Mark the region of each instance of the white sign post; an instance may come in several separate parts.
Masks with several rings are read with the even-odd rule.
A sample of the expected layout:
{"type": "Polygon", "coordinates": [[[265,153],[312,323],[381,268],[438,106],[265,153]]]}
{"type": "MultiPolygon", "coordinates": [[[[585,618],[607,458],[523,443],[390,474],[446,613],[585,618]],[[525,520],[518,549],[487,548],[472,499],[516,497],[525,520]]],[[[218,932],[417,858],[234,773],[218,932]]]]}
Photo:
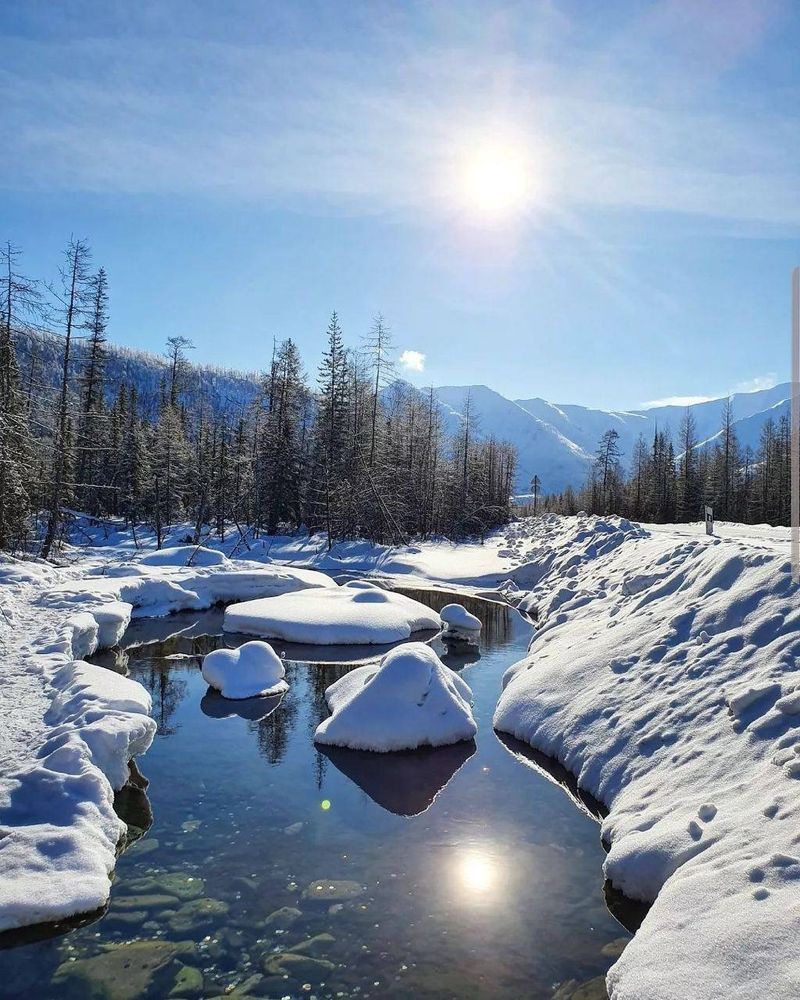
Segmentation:
{"type": "Polygon", "coordinates": [[[705,505],[705,527],[707,535],[713,535],[714,531],[714,524],[713,509],[711,506],[705,505]]]}

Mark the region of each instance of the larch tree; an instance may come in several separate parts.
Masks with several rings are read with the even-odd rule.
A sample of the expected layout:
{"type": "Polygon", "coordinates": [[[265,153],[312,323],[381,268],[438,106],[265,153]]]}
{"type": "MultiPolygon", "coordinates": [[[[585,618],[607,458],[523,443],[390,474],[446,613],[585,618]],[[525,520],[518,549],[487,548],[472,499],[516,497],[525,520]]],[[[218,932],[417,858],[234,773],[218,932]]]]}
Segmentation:
{"type": "Polygon", "coordinates": [[[53,289],[63,330],[62,363],[56,415],[56,427],[53,439],[53,456],[49,497],[47,525],[41,551],[42,558],[48,558],[60,530],[63,501],[67,484],[66,475],[71,462],[70,445],[72,441],[72,432],[69,407],[72,366],[73,339],[84,320],[89,299],[89,268],[91,253],[88,244],[83,240],[71,238],[64,252],[64,263],[60,271],[61,281],[60,291],[53,289]]]}

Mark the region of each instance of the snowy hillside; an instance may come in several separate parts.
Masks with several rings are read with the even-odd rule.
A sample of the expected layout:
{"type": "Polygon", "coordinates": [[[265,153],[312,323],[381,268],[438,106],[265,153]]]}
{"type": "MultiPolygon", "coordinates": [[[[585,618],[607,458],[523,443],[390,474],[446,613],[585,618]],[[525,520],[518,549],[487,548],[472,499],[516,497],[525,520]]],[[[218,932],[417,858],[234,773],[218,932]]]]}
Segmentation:
{"type": "MultiPolygon", "coordinates": [[[[623,463],[627,465],[635,442],[641,433],[649,441],[657,430],[669,429],[675,441],[685,407],[666,406],[634,411],[606,411],[573,404],[554,404],[540,398],[509,400],[485,386],[441,387],[436,390],[437,397],[445,404],[452,420],[463,414],[469,392],[471,409],[481,434],[511,441],[519,450],[517,489],[526,493],[533,474],[538,474],[545,492],[559,492],[569,485],[582,485],[602,433],[612,428],[618,431],[623,463]]],[[[742,445],[757,446],[761,428],[770,417],[776,421],[788,411],[789,384],[782,384],[769,389],[731,396],[736,430],[742,445]]],[[[720,398],[696,404],[690,408],[696,422],[699,442],[711,442],[719,430],[725,398],[720,398]]]]}
{"type": "MultiPolygon", "coordinates": [[[[166,359],[158,355],[132,350],[108,343],[107,347],[106,380],[107,402],[112,402],[120,384],[124,382],[137,386],[142,415],[155,416],[161,380],[165,371],[166,359]]],[[[239,414],[254,397],[257,390],[257,376],[253,373],[239,372],[209,365],[191,365],[192,377],[189,388],[184,394],[184,402],[190,405],[201,402],[217,413],[239,414]]],[[[63,339],[53,335],[39,333],[14,336],[23,389],[31,383],[57,385],[62,362],[63,339]]],[[[87,341],[78,340],[75,345],[74,370],[78,371],[87,341]]]]}

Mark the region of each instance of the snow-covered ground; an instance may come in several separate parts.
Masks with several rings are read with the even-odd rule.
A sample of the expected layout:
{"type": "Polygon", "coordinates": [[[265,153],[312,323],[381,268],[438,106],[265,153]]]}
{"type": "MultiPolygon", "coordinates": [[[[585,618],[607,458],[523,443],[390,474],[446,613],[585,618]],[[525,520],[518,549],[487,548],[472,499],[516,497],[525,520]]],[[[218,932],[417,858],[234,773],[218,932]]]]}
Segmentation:
{"type": "MultiPolygon", "coordinates": [[[[515,523],[479,544],[431,542],[393,548],[346,542],[328,551],[325,538],[281,538],[242,545],[236,536],[208,548],[247,558],[233,563],[207,556],[193,565],[128,563],[139,558],[128,535],[111,536],[107,548],[89,550],[69,569],[12,563],[0,566],[0,598],[7,617],[0,711],[15,707],[11,726],[0,730],[0,748],[18,773],[40,773],[45,759],[36,756],[53,736],[53,697],[67,697],[56,681],[72,653],[92,647],[94,626],[84,613],[103,603],[108,616],[95,630],[107,639],[121,628],[120,605],[143,615],[220,600],[249,599],[322,581],[312,571],[366,573],[407,586],[441,586],[475,593],[504,594],[539,620],[528,657],[510,671],[497,708],[496,725],[560,760],[610,810],[601,831],[610,848],[605,873],[617,888],[654,906],[607,978],[611,1000],[709,1000],[720,997],[787,999],[800,996],[800,962],[795,945],[800,929],[800,604],[789,574],[789,534],[786,529],[717,524],[717,537],[705,536],[703,525],[640,526],[614,519],[547,516],[515,523]]],[[[120,829],[107,801],[114,768],[86,742],[87,787],[109,844],[120,829]],[[106,800],[93,792],[105,781],[106,800]]],[[[7,927],[15,855],[0,836],[0,911],[7,927]]],[[[87,838],[83,847],[100,853],[107,873],[114,853],[87,838]]],[[[4,777],[4,795],[14,794],[14,773],[4,777]]],[[[8,825],[8,804],[0,802],[0,824],[8,825]]]]}
{"type": "Polygon", "coordinates": [[[800,920],[800,605],[790,574],[787,533],[779,528],[717,526],[722,537],[707,538],[698,526],[638,528],[624,522],[550,517],[539,520],[529,535],[541,573],[525,572],[530,590],[522,604],[538,611],[540,624],[526,659],[508,671],[494,724],[562,762],[610,810],[601,831],[610,848],[604,869],[609,880],[631,898],[655,902],[642,926],[607,978],[611,1000],[701,1000],[726,997],[783,1000],[800,996],[800,958],[796,949],[800,920]]]}

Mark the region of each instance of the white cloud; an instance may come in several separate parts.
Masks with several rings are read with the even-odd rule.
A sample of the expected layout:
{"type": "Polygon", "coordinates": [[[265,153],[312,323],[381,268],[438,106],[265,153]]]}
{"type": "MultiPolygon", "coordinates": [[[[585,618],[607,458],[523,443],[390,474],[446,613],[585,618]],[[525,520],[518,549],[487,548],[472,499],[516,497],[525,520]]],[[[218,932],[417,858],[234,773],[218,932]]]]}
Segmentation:
{"type": "Polygon", "coordinates": [[[698,396],[676,396],[678,395],[648,401],[641,405],[645,409],[669,406],[675,406],[686,407],[710,401],[720,397],[696,395],[698,396]]]}
{"type": "Polygon", "coordinates": [[[711,395],[676,395],[648,401],[642,404],[641,408],[646,409],[668,406],[675,406],[686,407],[722,398],[739,393],[749,393],[771,388],[779,383],[774,372],[739,382],[726,391],[711,395]]]}
{"type": "Polygon", "coordinates": [[[401,354],[399,360],[400,364],[406,371],[422,373],[425,368],[426,354],[415,350],[406,349],[401,354]]]}
{"type": "Polygon", "coordinates": [[[738,383],[732,388],[731,393],[741,393],[754,392],[774,387],[778,382],[777,376],[773,372],[765,375],[752,378],[738,383]]]}

